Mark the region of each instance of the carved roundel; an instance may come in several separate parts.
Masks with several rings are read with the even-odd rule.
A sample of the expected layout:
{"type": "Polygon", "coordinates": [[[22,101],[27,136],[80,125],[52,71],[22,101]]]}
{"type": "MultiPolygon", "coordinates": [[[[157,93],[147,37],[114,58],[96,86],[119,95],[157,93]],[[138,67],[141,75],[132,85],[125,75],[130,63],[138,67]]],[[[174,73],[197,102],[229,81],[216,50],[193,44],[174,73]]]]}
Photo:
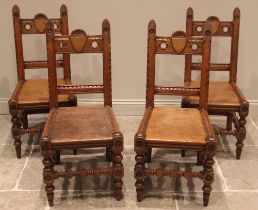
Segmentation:
{"type": "Polygon", "coordinates": [[[80,52],[84,49],[87,42],[87,35],[83,30],[79,29],[75,30],[71,33],[70,40],[73,47],[76,52],[80,52]]]}
{"type": "Polygon", "coordinates": [[[178,54],[182,53],[184,50],[186,46],[187,41],[186,40],[186,34],[182,31],[176,31],[176,32],[172,34],[171,39],[171,43],[172,47],[175,51],[178,54]]]}
{"type": "Polygon", "coordinates": [[[43,14],[37,14],[34,18],[34,22],[37,29],[40,33],[43,33],[45,30],[46,25],[48,21],[48,18],[43,14]]]}
{"type": "Polygon", "coordinates": [[[211,25],[211,34],[214,35],[218,30],[219,26],[220,22],[219,24],[219,19],[217,17],[213,16],[210,17],[206,20],[209,21],[211,25]]]}

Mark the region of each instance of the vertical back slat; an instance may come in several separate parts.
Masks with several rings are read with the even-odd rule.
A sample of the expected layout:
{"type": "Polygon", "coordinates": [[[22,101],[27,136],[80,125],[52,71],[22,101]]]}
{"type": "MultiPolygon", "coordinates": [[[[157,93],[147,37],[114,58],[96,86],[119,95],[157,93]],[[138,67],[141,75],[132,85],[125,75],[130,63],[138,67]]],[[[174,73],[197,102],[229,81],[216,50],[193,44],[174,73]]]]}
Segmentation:
{"type": "Polygon", "coordinates": [[[23,53],[22,36],[22,31],[20,21],[20,11],[18,6],[16,5],[14,5],[12,11],[13,18],[14,36],[15,40],[16,54],[17,70],[18,80],[23,80],[25,79],[24,70],[24,57],[23,53]]]}
{"type": "Polygon", "coordinates": [[[202,58],[201,73],[200,92],[200,100],[199,105],[200,103],[200,109],[204,108],[205,109],[207,110],[208,106],[208,100],[209,82],[209,69],[210,63],[211,45],[211,29],[209,22],[208,22],[205,27],[204,33],[203,50],[202,58]]]}
{"type": "Polygon", "coordinates": [[[237,73],[237,69],[238,51],[239,35],[240,17],[240,12],[239,8],[235,8],[234,12],[233,13],[232,32],[231,47],[230,64],[231,62],[230,77],[230,81],[232,82],[236,82],[237,73]]]}
{"type": "MultiPolygon", "coordinates": [[[[186,38],[191,37],[193,34],[193,10],[190,6],[187,10],[186,19],[186,38]]],[[[184,82],[191,82],[191,69],[192,59],[192,55],[185,55],[185,69],[184,82]]]]}
{"type": "Polygon", "coordinates": [[[150,106],[153,107],[154,107],[154,103],[155,85],[155,66],[156,46],[156,24],[154,20],[152,20],[149,22],[148,29],[148,40],[147,59],[147,80],[146,99],[146,108],[150,106]]]}
{"type": "MultiPolygon", "coordinates": [[[[61,28],[62,34],[63,35],[69,35],[68,20],[68,14],[67,7],[64,5],[62,5],[60,9],[60,13],[62,29],[61,28]]],[[[64,78],[67,79],[71,80],[71,76],[70,59],[70,54],[63,54],[63,64],[64,78]]]]}
{"type": "Polygon", "coordinates": [[[46,38],[47,52],[48,66],[49,92],[49,108],[58,107],[58,103],[57,86],[57,81],[56,62],[55,43],[55,36],[53,26],[49,21],[46,26],[46,38]]]}
{"type": "Polygon", "coordinates": [[[104,93],[104,106],[108,106],[112,107],[112,95],[111,76],[111,48],[110,29],[110,24],[108,20],[106,18],[102,23],[102,30],[103,42],[102,40],[103,46],[103,75],[104,93]]]}

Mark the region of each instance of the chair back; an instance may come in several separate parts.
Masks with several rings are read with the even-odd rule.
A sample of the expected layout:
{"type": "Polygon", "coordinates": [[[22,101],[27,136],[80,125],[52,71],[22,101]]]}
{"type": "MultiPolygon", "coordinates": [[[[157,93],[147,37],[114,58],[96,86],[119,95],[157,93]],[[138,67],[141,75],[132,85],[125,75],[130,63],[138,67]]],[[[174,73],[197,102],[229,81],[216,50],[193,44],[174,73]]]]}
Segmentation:
{"type": "Polygon", "coordinates": [[[155,21],[151,20],[148,26],[148,33],[147,66],[147,81],[146,104],[146,108],[150,106],[154,108],[154,95],[168,95],[191,96],[200,96],[200,108],[204,108],[207,109],[208,98],[209,76],[210,55],[211,45],[211,26],[208,21],[203,30],[204,30],[203,36],[199,37],[192,37],[188,36],[182,31],[178,31],[174,32],[171,36],[167,37],[163,36],[156,36],[156,25],[155,21]],[[187,87],[187,83],[185,87],[171,87],[159,86],[155,85],[155,66],[156,54],[186,55],[198,55],[202,57],[201,70],[201,81],[200,88],[195,88],[187,87]]]}
{"type": "MultiPolygon", "coordinates": [[[[26,61],[24,60],[23,43],[23,35],[38,34],[45,34],[45,28],[48,21],[50,21],[54,26],[54,33],[59,34],[65,35],[69,33],[68,26],[68,12],[66,6],[62,5],[60,9],[60,18],[56,18],[48,19],[46,15],[41,13],[37,14],[31,19],[21,19],[19,7],[16,5],[14,5],[12,11],[13,20],[14,34],[16,51],[17,71],[18,76],[18,80],[25,80],[25,69],[40,69],[49,67],[46,60],[34,60],[26,61]]],[[[57,67],[62,67],[64,72],[64,79],[71,79],[70,66],[70,58],[68,54],[64,54],[63,59],[57,60],[57,67]]]]}
{"type": "Polygon", "coordinates": [[[46,30],[47,47],[48,67],[49,84],[50,98],[50,108],[58,106],[58,95],[63,94],[81,94],[100,93],[104,93],[104,106],[112,106],[111,79],[111,53],[110,30],[110,25],[109,21],[105,19],[102,23],[102,35],[87,35],[84,30],[78,29],[72,31],[70,35],[55,35],[54,30],[53,24],[50,22],[47,23],[46,30]],[[57,76],[56,67],[57,69],[56,55],[61,54],[81,54],[83,53],[101,53],[103,57],[103,84],[87,85],[57,85],[57,76]]]}
{"type": "MultiPolygon", "coordinates": [[[[233,21],[220,21],[218,17],[212,16],[208,17],[206,21],[193,21],[193,10],[190,6],[187,11],[186,24],[186,37],[199,36],[203,36],[205,24],[208,20],[211,24],[211,35],[219,37],[230,37],[231,39],[230,63],[210,63],[210,71],[229,71],[229,82],[236,82],[237,72],[238,47],[239,37],[240,13],[239,8],[235,8],[233,14],[233,21]]],[[[185,82],[191,82],[191,74],[192,70],[201,70],[201,63],[196,63],[192,62],[192,55],[186,55],[185,62],[185,82]]]]}

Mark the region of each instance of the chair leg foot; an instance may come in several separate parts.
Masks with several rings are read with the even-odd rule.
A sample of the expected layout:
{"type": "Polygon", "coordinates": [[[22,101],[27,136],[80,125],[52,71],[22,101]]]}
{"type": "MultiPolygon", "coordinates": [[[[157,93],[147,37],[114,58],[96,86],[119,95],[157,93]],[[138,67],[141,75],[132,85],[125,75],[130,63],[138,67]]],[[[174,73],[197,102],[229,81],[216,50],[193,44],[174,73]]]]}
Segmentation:
{"type": "Polygon", "coordinates": [[[21,143],[17,142],[15,142],[15,148],[17,159],[21,159],[21,143]],[[20,145],[17,145],[18,144],[20,145]]]}
{"type": "Polygon", "coordinates": [[[51,186],[47,186],[46,185],[45,190],[47,194],[47,197],[49,205],[49,206],[53,206],[54,192],[54,186],[53,185],[51,186]]]}
{"type": "Polygon", "coordinates": [[[236,151],[236,159],[239,160],[241,159],[242,148],[237,148],[236,151]]]}
{"type": "Polygon", "coordinates": [[[210,195],[210,193],[203,193],[203,204],[204,206],[208,206],[210,195]]]}
{"type": "Polygon", "coordinates": [[[121,200],[123,198],[122,189],[123,183],[121,179],[117,179],[116,181],[115,179],[115,197],[117,201],[121,200]]]}
{"type": "Polygon", "coordinates": [[[21,139],[21,132],[20,134],[21,123],[20,116],[19,118],[18,113],[17,113],[13,115],[12,114],[12,119],[11,119],[13,126],[12,124],[12,128],[11,130],[12,136],[14,140],[14,144],[16,152],[16,155],[19,160],[21,157],[21,147],[22,143],[20,139],[21,139]]]}
{"type": "Polygon", "coordinates": [[[54,192],[55,186],[54,188],[53,182],[54,184],[54,165],[51,159],[52,158],[44,157],[43,162],[44,166],[43,173],[43,180],[46,186],[45,185],[45,190],[46,192],[49,205],[49,206],[53,206],[54,192]]]}
{"type": "Polygon", "coordinates": [[[143,200],[144,196],[144,192],[143,187],[144,189],[144,183],[143,182],[141,183],[137,183],[136,181],[136,185],[135,183],[137,190],[136,189],[137,195],[137,201],[140,202],[143,200]],[[137,187],[138,184],[138,189],[137,187]]]}
{"type": "Polygon", "coordinates": [[[244,145],[243,142],[245,140],[246,136],[246,129],[245,127],[246,121],[245,117],[241,117],[241,115],[238,121],[237,133],[236,136],[237,139],[236,148],[237,146],[236,151],[236,159],[240,159],[241,157],[242,149],[244,145]]]}
{"type": "Polygon", "coordinates": [[[214,163],[214,161],[212,157],[206,157],[203,164],[204,168],[204,177],[203,179],[204,185],[202,189],[203,191],[203,205],[206,206],[208,205],[210,196],[210,192],[212,191],[211,183],[212,184],[214,180],[214,172],[212,167],[214,163]]]}

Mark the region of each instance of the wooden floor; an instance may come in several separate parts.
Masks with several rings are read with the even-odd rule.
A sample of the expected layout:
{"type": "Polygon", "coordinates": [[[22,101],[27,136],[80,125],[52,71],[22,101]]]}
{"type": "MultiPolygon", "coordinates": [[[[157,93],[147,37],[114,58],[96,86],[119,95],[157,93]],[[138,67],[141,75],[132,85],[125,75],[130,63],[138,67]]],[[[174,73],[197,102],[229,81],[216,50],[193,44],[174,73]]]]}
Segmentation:
{"type": "MultiPolygon", "coordinates": [[[[258,117],[252,116],[247,119],[247,137],[242,155],[241,160],[235,160],[235,140],[232,136],[225,139],[217,138],[219,145],[219,150],[215,162],[215,180],[212,191],[209,206],[205,208],[202,205],[202,181],[195,179],[191,180],[187,180],[183,178],[177,178],[161,177],[163,178],[149,177],[146,180],[146,187],[147,197],[140,203],[137,202],[134,184],[135,180],[133,174],[134,163],[133,138],[142,116],[118,116],[117,118],[125,138],[125,149],[123,153],[124,157],[123,162],[125,166],[124,190],[124,199],[120,201],[116,201],[112,195],[111,182],[110,178],[103,176],[98,178],[94,177],[77,178],[73,178],[69,180],[59,179],[55,182],[55,192],[54,205],[51,209],[115,209],[119,210],[128,209],[146,209],[150,210],[167,209],[212,209],[231,210],[257,209],[258,201],[258,117]]],[[[11,124],[9,115],[0,115],[0,133],[1,137],[0,148],[0,210],[6,209],[43,210],[50,209],[48,205],[42,180],[42,158],[39,152],[39,144],[38,136],[23,136],[22,158],[18,160],[14,151],[13,142],[10,132],[11,124]]],[[[93,149],[89,150],[79,150],[75,161],[71,151],[63,151],[65,157],[61,159],[61,163],[60,168],[92,167],[97,165],[102,166],[109,164],[105,162],[104,149],[93,149]]],[[[185,164],[178,151],[174,151],[157,149],[153,151],[153,167],[181,168],[182,170],[190,168],[199,170],[201,166],[196,166],[195,154],[187,153],[185,159],[185,164]]],[[[225,122],[225,118],[221,117],[211,117],[212,125],[220,126],[224,126],[225,122]]],[[[39,124],[45,117],[41,115],[30,119],[33,124],[39,124]]]]}

